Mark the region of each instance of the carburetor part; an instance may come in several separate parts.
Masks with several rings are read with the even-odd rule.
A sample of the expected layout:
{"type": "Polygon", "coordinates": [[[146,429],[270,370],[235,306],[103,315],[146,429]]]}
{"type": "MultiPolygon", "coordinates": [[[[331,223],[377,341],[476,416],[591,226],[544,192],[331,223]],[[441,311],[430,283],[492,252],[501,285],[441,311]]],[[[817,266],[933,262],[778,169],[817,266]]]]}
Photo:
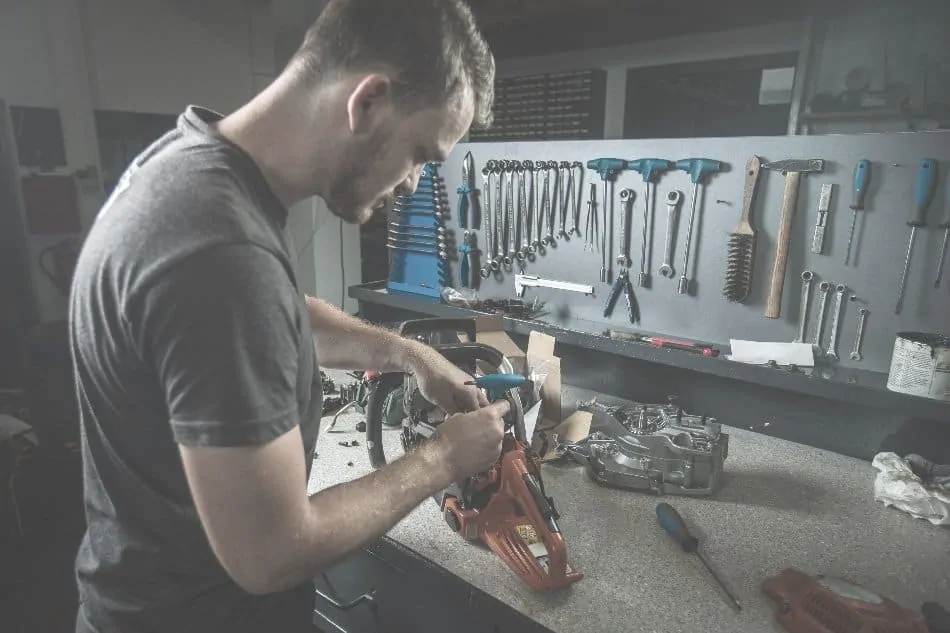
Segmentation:
{"type": "Polygon", "coordinates": [[[557,448],[559,456],[568,456],[587,467],[592,478],[600,484],[656,493],[695,496],[709,496],[716,490],[728,451],[728,434],[722,432],[720,423],[714,418],[689,414],[671,402],[667,405],[632,403],[614,406],[591,401],[578,404],[578,408],[593,414],[591,426],[594,430],[586,439],[576,443],[560,443],[557,448]]]}

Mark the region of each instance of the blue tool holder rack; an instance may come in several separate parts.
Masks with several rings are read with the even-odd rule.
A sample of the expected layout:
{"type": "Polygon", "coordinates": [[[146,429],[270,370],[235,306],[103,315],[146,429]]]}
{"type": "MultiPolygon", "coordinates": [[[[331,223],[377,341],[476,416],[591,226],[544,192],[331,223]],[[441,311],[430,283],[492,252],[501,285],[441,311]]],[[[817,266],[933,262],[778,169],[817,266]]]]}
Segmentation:
{"type": "Polygon", "coordinates": [[[444,231],[448,208],[444,182],[438,171],[439,164],[431,163],[424,166],[415,194],[400,197],[392,212],[387,230],[387,246],[391,255],[387,288],[389,292],[417,295],[441,301],[447,273],[448,236],[444,231]]]}

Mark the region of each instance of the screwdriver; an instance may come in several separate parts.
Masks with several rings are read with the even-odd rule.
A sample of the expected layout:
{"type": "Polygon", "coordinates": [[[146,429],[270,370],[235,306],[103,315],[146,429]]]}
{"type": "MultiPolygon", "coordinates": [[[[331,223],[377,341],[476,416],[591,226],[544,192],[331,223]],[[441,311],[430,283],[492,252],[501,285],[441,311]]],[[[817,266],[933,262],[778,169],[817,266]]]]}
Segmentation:
{"type": "Polygon", "coordinates": [[[911,227],[911,231],[901,279],[899,287],[895,314],[899,314],[902,308],[903,297],[917,229],[926,225],[926,215],[933,200],[937,182],[937,162],[933,159],[924,159],[919,163],[914,212],[911,218],[906,224],[911,227]]]}
{"type": "Polygon", "coordinates": [[[944,236],[938,263],[937,273],[935,281],[935,288],[939,287],[942,277],[948,246],[950,243],[950,183],[948,183],[947,188],[948,203],[947,218],[937,227],[944,230],[944,236]]]}
{"type": "Polygon", "coordinates": [[[741,610],[741,606],[737,599],[709,565],[698,549],[698,539],[690,533],[684,521],[678,512],[669,504],[664,502],[657,505],[656,512],[658,520],[661,526],[681,547],[686,552],[696,554],[699,559],[729,598],[732,606],[737,612],[741,610]]]}
{"type": "Polygon", "coordinates": [[[845,261],[845,265],[849,264],[853,238],[856,224],[857,212],[865,209],[865,200],[871,175],[870,166],[870,162],[866,159],[861,159],[855,164],[853,179],[853,195],[850,207],[852,210],[852,219],[847,248],[845,261]]]}

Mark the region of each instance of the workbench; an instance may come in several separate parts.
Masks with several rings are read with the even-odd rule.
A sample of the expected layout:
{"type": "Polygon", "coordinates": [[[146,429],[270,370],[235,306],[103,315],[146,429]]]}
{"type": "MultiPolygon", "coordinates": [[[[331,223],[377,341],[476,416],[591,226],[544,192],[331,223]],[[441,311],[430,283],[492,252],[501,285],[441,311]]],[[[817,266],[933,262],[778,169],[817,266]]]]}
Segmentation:
{"type": "MultiPolygon", "coordinates": [[[[330,572],[340,601],[352,600],[354,593],[372,591],[380,609],[390,593],[397,608],[376,624],[340,611],[318,599],[318,612],[349,625],[336,627],[318,617],[317,621],[326,631],[441,630],[463,631],[648,632],[727,631],[734,633],[783,630],[774,622],[773,607],[758,585],[787,566],[811,573],[842,576],[917,610],[926,601],[950,602],[950,532],[873,501],[873,482],[877,471],[868,462],[725,425],[731,443],[720,490],[712,498],[663,497],[599,486],[590,479],[582,466],[572,463],[543,465],[544,482],[559,511],[570,563],[586,577],[566,590],[536,594],[488,549],[463,539],[447,527],[435,502],[427,499],[382,539],[330,572]],[[658,526],[654,508],[661,499],[673,503],[700,539],[706,558],[737,595],[744,611],[736,614],[696,557],[683,552],[658,526]],[[389,566],[395,571],[387,577],[374,571],[389,566]],[[421,627],[428,613],[432,624],[421,627]],[[444,617],[456,620],[447,627],[444,617]]],[[[354,430],[360,414],[345,414],[334,427],[350,432],[321,434],[309,488],[311,493],[371,473],[363,435],[354,430]],[[342,447],[340,443],[356,439],[357,447],[342,447]]],[[[565,416],[576,400],[590,398],[590,392],[564,387],[565,416]]],[[[399,455],[397,430],[384,432],[387,455],[399,455]]]]}

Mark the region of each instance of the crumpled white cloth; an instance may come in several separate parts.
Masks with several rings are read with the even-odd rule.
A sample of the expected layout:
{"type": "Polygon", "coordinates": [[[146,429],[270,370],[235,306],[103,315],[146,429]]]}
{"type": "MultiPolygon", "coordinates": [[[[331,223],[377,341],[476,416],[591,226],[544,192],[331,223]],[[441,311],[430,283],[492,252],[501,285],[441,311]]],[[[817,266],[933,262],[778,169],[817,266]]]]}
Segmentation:
{"type": "Polygon", "coordinates": [[[926,485],[913,471],[908,463],[893,452],[881,452],[874,457],[872,464],[879,472],[874,483],[874,497],[876,501],[897,508],[910,514],[916,518],[923,518],[935,525],[950,525],[950,486],[926,485]]]}

